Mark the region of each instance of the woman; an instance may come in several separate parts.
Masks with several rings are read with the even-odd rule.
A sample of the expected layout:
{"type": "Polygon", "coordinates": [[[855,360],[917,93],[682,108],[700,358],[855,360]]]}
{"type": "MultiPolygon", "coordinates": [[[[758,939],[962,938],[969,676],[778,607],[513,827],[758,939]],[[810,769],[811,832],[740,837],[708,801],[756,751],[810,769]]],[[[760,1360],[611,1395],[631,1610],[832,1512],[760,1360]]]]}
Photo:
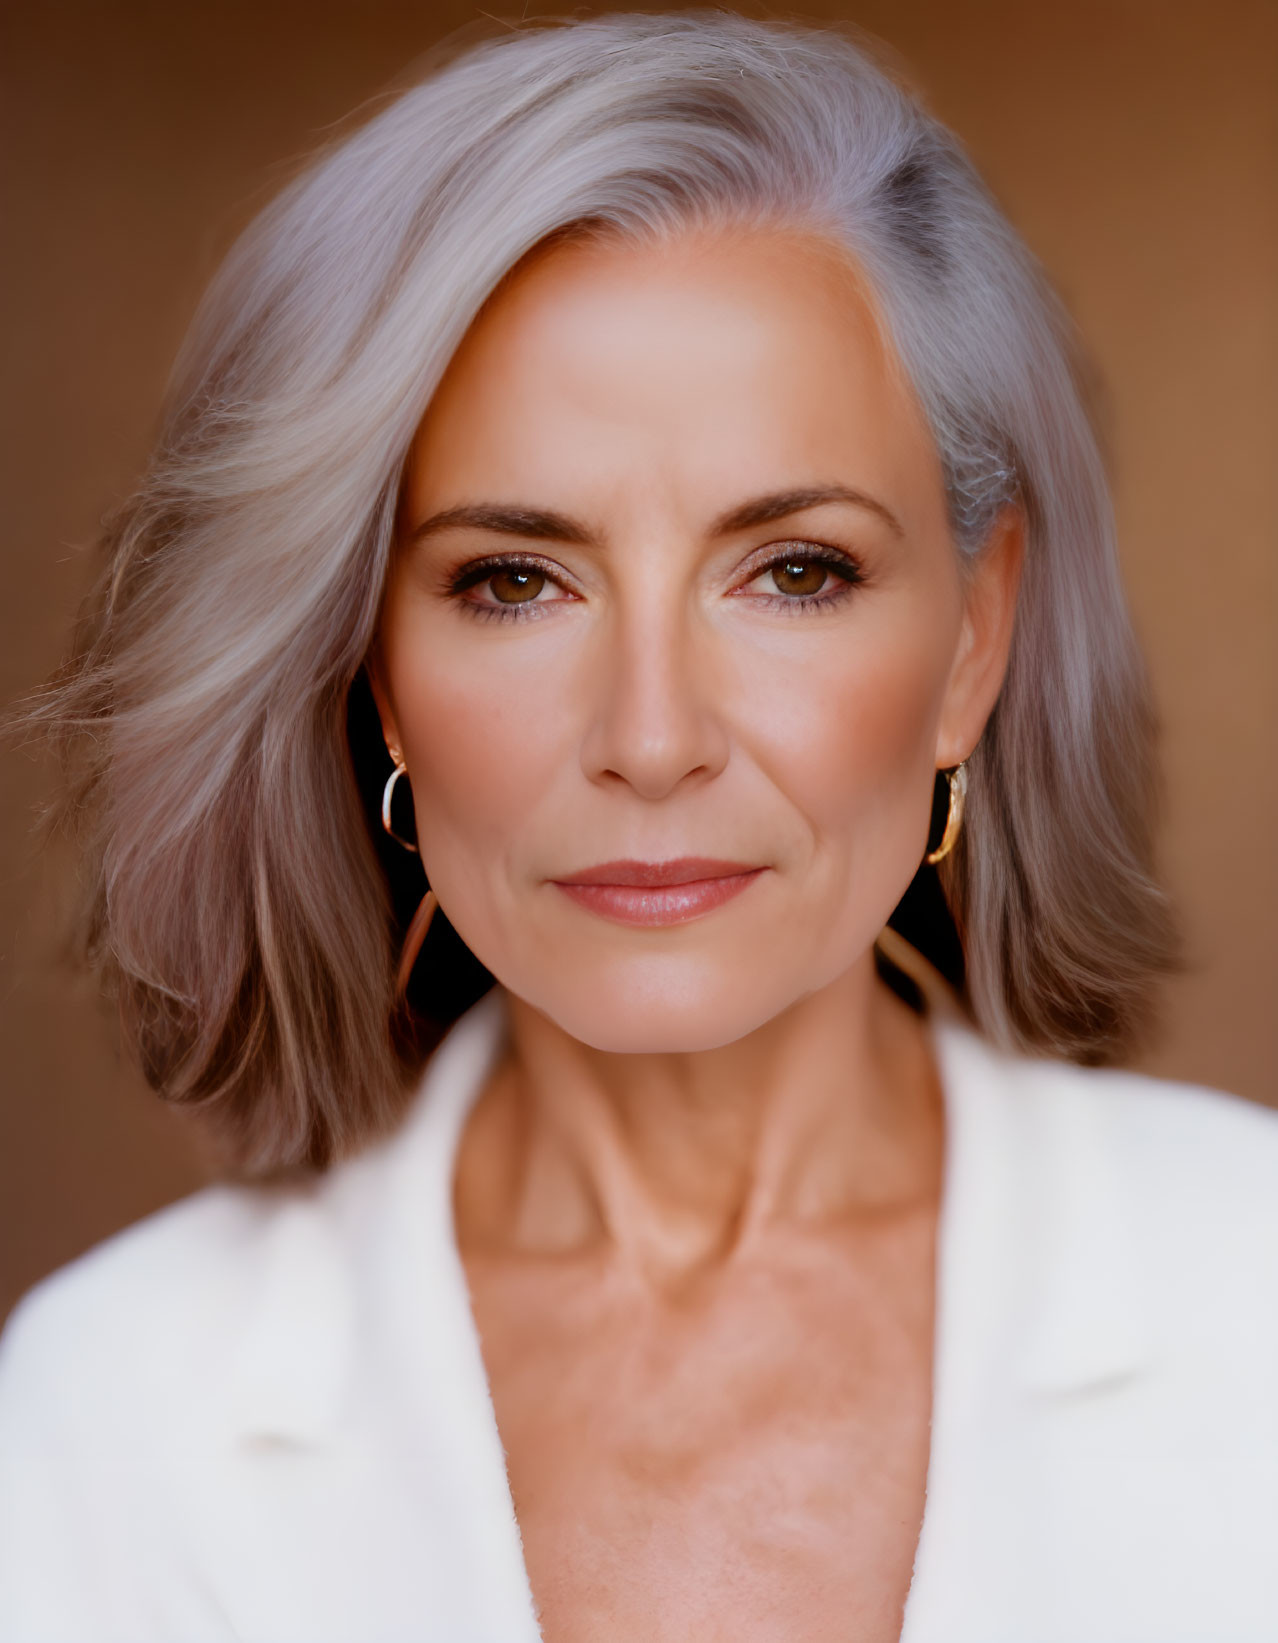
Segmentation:
{"type": "Polygon", "coordinates": [[[1105,486],[1057,308],[953,141],[839,33],[700,12],[521,29],[455,57],[311,166],[235,248],[191,334],[151,470],[110,533],[110,563],[75,657],[43,710],[70,753],[92,884],[87,937],[152,1083],[199,1114],[237,1174],[92,1251],[27,1297],[0,1349],[0,1634],[17,1639],[569,1640],[691,1637],[1243,1643],[1275,1633],[1275,1119],[1225,1095],[1105,1069],[1129,1052],[1171,945],[1165,904],[1149,873],[1149,718],[1118,581],[1105,486]]]}

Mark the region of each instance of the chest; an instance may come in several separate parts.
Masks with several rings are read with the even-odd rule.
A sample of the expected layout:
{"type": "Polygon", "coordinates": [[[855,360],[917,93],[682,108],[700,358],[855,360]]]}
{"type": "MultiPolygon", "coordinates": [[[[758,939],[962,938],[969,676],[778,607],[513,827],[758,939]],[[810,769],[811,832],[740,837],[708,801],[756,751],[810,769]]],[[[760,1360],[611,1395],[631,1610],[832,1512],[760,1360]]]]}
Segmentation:
{"type": "Polygon", "coordinates": [[[530,1579],[546,1643],[704,1638],[896,1640],[924,1510],[931,1390],[930,1246],[921,1224],[870,1247],[851,1249],[843,1242],[783,1251],[769,1263],[659,1302],[602,1269],[467,1262],[468,1280],[530,1579]]]}

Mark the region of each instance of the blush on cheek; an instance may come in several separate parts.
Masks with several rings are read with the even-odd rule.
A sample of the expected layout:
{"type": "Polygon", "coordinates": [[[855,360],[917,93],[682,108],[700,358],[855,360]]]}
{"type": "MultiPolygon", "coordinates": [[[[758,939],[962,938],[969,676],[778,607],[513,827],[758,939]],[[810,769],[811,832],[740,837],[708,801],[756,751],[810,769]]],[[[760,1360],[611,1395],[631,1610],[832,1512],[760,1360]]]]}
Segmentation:
{"type": "Polygon", "coordinates": [[[563,752],[555,743],[556,715],[540,710],[535,694],[509,688],[499,668],[476,666],[474,655],[465,663],[446,646],[423,646],[411,654],[393,678],[397,715],[412,782],[424,865],[443,879],[489,879],[511,856],[563,752]]]}
{"type": "Polygon", "coordinates": [[[844,857],[860,856],[875,832],[924,848],[931,794],[935,733],[947,676],[936,659],[948,657],[943,637],[929,621],[896,624],[884,619],[872,632],[840,634],[834,643],[810,650],[803,667],[754,674],[750,714],[766,746],[759,751],[772,767],[773,778],[805,812],[816,839],[844,857]]]}
{"type": "Polygon", "coordinates": [[[823,969],[830,980],[875,940],[916,873],[926,849],[934,776],[935,732],[946,678],[917,645],[901,643],[862,657],[822,679],[827,710],[808,744],[802,772],[791,772],[792,789],[807,794],[808,815],[823,861],[818,877],[826,885],[828,946],[823,969]]]}

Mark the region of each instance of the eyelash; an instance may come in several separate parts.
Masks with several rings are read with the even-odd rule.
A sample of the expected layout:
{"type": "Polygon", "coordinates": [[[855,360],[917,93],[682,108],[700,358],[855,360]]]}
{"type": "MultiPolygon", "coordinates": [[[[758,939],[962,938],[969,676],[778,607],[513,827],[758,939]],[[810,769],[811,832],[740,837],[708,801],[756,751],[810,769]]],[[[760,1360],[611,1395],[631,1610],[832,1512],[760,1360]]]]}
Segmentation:
{"type": "MultiPolygon", "coordinates": [[[[809,563],[825,566],[841,585],[820,593],[805,595],[774,594],[761,596],[770,607],[783,610],[788,615],[807,614],[842,603],[866,578],[857,562],[842,550],[805,542],[796,551],[780,553],[755,569],[744,586],[778,566],[809,563]]],[[[524,555],[497,555],[464,564],[447,579],[446,592],[467,614],[481,620],[515,621],[537,619],[534,613],[560,601],[547,601],[539,606],[534,600],[505,604],[483,604],[460,597],[471,587],[480,586],[502,570],[525,570],[540,573],[557,586],[562,586],[546,562],[524,555]]]]}

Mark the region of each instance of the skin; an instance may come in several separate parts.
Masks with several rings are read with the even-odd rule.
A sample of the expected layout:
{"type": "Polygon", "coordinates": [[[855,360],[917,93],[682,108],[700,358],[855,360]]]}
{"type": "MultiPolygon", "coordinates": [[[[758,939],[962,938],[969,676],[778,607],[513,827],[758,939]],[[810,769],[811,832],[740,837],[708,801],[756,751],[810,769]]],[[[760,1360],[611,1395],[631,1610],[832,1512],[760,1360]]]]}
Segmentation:
{"type": "Polygon", "coordinates": [[[528,260],[494,295],[461,345],[416,436],[403,488],[400,536],[370,671],[388,745],[408,763],[424,867],[449,919],[510,994],[511,1045],[470,1113],[456,1162],[455,1222],[546,1642],[897,1638],[922,1517],[930,1422],[936,1219],[942,1172],[942,1104],[927,1026],[876,978],[871,945],[925,854],[934,774],[971,754],[1003,682],[1022,555],[1023,520],[1008,508],[975,563],[961,567],[950,537],[936,449],[855,267],[828,241],[796,229],[699,229],[658,244],[563,243],[528,260]],[[576,904],[552,880],[602,861],[717,856],[766,868],[736,899],[680,924],[623,926],[576,904]],[[527,537],[473,523],[419,529],[440,512],[474,504],[555,513],[575,523],[527,537]],[[859,494],[723,530],[724,517],[760,495],[834,486],[859,494]],[[459,572],[497,554],[527,562],[460,588],[459,572]],[[826,552],[852,579],[812,560],[826,552]]]}

